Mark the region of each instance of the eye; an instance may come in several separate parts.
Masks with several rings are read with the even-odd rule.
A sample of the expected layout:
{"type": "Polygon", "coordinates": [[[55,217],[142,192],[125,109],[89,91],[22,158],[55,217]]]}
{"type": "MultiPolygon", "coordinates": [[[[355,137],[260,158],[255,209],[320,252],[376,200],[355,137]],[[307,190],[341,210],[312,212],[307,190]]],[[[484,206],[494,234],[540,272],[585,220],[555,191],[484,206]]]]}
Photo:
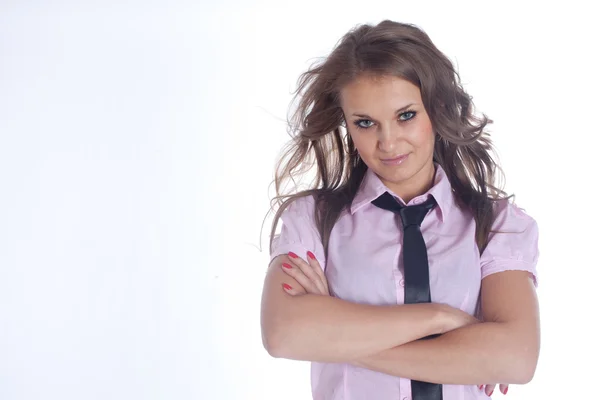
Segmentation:
{"type": "Polygon", "coordinates": [[[414,111],[407,111],[399,115],[401,115],[402,116],[408,114],[412,114],[409,118],[401,119],[401,121],[407,121],[412,119],[416,116],[416,112],[414,111]]]}
{"type": "Polygon", "coordinates": [[[359,125],[363,122],[371,122],[370,120],[366,119],[362,119],[358,120],[355,120],[354,123],[355,126],[360,129],[367,129],[371,127],[369,126],[365,126],[359,125]]]}
{"type": "MultiPolygon", "coordinates": [[[[417,112],[415,111],[407,111],[401,114],[400,115],[400,121],[402,122],[406,122],[411,120],[416,116],[417,112]],[[405,115],[409,115],[409,117],[403,118],[403,116],[407,116],[405,115]]],[[[364,122],[372,123],[373,122],[368,119],[360,119],[353,122],[355,126],[359,129],[369,129],[372,125],[367,126],[361,125],[364,122]]]]}

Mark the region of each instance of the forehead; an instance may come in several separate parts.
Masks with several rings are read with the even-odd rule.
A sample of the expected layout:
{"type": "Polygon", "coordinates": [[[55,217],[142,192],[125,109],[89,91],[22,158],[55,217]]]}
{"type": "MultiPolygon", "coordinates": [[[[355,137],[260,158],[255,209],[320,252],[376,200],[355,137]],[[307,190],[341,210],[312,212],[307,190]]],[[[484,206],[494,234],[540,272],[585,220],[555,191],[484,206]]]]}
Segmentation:
{"type": "Polygon", "coordinates": [[[421,99],[420,90],[417,86],[406,80],[395,76],[361,76],[342,88],[340,92],[340,100],[343,107],[352,108],[362,108],[371,105],[379,104],[382,102],[391,102],[395,104],[403,105],[412,102],[421,103],[421,99]]]}

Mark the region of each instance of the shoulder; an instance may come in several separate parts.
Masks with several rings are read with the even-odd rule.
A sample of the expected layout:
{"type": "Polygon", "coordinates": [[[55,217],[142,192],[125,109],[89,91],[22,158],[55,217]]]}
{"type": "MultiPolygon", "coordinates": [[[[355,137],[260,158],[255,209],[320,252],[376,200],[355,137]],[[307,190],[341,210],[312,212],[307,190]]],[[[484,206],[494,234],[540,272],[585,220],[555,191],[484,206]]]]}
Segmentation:
{"type": "Polygon", "coordinates": [[[303,215],[308,217],[312,217],[315,209],[315,194],[304,194],[293,199],[287,206],[285,210],[288,214],[303,215]]]}
{"type": "Polygon", "coordinates": [[[528,229],[537,229],[537,221],[523,209],[509,199],[501,199],[494,202],[493,206],[495,218],[492,224],[492,231],[498,230],[504,232],[504,231],[518,233],[528,229]]]}
{"type": "Polygon", "coordinates": [[[285,208],[281,211],[281,219],[284,224],[297,223],[308,223],[311,225],[316,225],[315,212],[315,205],[316,203],[314,195],[309,193],[309,194],[298,195],[288,202],[281,206],[285,208]]]}
{"type": "Polygon", "coordinates": [[[536,220],[516,204],[508,199],[503,199],[495,202],[494,207],[496,214],[489,236],[489,241],[480,258],[482,273],[482,279],[492,274],[509,270],[521,270],[528,271],[533,277],[534,284],[537,288],[537,263],[539,258],[538,237],[538,228],[536,220]]]}
{"type": "Polygon", "coordinates": [[[508,199],[503,199],[495,202],[494,206],[495,212],[495,219],[492,224],[489,236],[489,242],[482,255],[482,263],[503,260],[516,260],[536,264],[539,255],[538,248],[538,226],[535,219],[516,204],[508,199]]]}
{"type": "Polygon", "coordinates": [[[280,233],[274,236],[272,244],[271,253],[272,259],[278,255],[287,253],[291,251],[301,256],[301,257],[309,251],[313,252],[317,258],[321,266],[325,266],[325,260],[323,247],[314,217],[314,209],[315,201],[312,194],[298,195],[288,202],[284,204],[284,209],[281,214],[281,218],[282,224],[280,233]]]}

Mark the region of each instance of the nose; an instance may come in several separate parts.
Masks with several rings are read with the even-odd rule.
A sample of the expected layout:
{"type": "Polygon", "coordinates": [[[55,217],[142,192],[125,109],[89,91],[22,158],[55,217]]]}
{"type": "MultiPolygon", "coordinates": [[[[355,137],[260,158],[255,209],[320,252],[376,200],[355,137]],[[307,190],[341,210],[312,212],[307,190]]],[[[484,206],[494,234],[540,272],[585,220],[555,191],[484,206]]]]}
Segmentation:
{"type": "Polygon", "coordinates": [[[399,127],[393,126],[382,126],[378,131],[378,146],[381,151],[385,153],[392,153],[396,150],[398,139],[401,135],[399,127]]]}

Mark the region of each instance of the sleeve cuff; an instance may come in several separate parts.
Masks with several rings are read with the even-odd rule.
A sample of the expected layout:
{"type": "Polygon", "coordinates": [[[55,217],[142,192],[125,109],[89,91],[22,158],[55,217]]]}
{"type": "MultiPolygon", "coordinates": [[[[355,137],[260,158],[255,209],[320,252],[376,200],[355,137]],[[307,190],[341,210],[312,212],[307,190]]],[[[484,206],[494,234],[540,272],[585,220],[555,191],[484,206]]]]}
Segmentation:
{"type": "MultiPolygon", "coordinates": [[[[301,243],[287,243],[283,244],[278,244],[273,250],[271,254],[269,265],[271,264],[274,259],[280,255],[286,254],[286,255],[290,252],[297,254],[301,259],[308,263],[308,258],[307,253],[308,249],[301,243]]],[[[324,262],[318,254],[315,255],[320,266],[324,270],[325,266],[324,262]]]]}
{"type": "Polygon", "coordinates": [[[538,285],[538,280],[536,268],[536,264],[527,261],[512,259],[505,259],[503,260],[494,260],[486,265],[482,267],[482,280],[486,277],[495,273],[501,272],[509,270],[519,270],[528,271],[531,275],[533,279],[534,285],[537,289],[538,285]]]}

